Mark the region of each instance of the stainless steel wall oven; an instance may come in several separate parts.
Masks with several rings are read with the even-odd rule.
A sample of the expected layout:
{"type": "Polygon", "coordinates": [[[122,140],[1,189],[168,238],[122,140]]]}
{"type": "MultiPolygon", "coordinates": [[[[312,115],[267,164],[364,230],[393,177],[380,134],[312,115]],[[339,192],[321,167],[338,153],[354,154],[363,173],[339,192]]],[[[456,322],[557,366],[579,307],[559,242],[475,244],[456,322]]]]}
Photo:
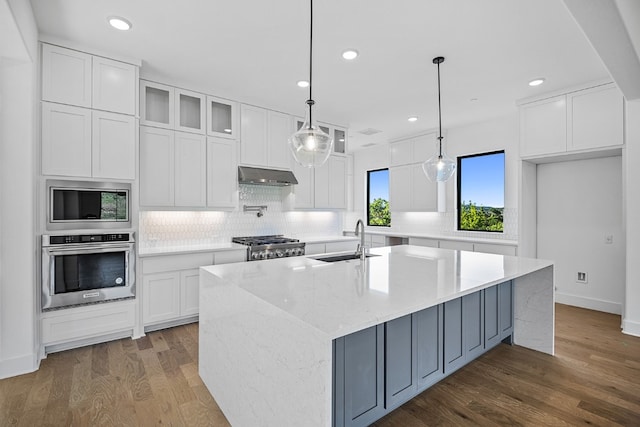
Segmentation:
{"type": "Polygon", "coordinates": [[[135,245],[132,233],[105,234],[42,235],[42,310],[135,297],[135,245]]]}

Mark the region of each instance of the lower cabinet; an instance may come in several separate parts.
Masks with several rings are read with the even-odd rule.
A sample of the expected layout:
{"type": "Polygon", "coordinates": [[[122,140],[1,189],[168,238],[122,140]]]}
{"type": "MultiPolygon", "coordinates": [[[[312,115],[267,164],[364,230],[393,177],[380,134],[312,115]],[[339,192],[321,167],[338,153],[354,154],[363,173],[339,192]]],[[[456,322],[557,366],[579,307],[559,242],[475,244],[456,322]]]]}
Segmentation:
{"type": "Polygon", "coordinates": [[[506,282],[387,322],[334,340],[333,427],[348,427],[369,425],[459,368],[476,358],[503,340],[510,337],[513,332],[513,295],[511,282],[506,282]]]}

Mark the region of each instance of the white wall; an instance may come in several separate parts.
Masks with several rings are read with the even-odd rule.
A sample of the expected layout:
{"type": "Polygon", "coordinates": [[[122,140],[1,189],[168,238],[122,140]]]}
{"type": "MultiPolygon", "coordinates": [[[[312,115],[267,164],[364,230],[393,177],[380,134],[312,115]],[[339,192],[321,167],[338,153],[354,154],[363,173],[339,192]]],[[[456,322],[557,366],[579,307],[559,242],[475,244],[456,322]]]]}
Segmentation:
{"type": "Polygon", "coordinates": [[[555,261],[555,272],[556,298],[557,302],[613,313],[620,314],[624,297],[625,275],[625,239],[622,217],[622,158],[618,156],[603,158],[543,164],[537,166],[537,257],[555,261]],[[576,283],[577,272],[586,272],[588,284],[576,283]],[[612,244],[606,244],[606,236],[612,236],[612,244]]]}
{"type": "Polygon", "coordinates": [[[36,285],[35,202],[35,111],[37,64],[37,30],[29,2],[14,0],[8,2],[1,0],[0,13],[4,14],[3,23],[11,22],[10,28],[3,24],[2,35],[8,31],[13,32],[12,40],[22,42],[22,46],[11,45],[9,49],[0,52],[0,300],[0,378],[11,376],[35,370],[37,365],[35,294],[36,285]],[[11,15],[7,21],[7,12],[11,15]]]}
{"type": "MultiPolygon", "coordinates": [[[[455,176],[445,184],[446,198],[446,213],[424,212],[392,212],[392,231],[401,232],[414,232],[418,233],[456,235],[461,237],[476,236],[498,239],[517,239],[517,223],[519,159],[518,117],[514,107],[514,114],[488,121],[448,130],[444,143],[444,148],[449,157],[454,159],[458,156],[501,150],[505,149],[505,233],[495,233],[461,232],[455,230],[456,186],[455,176]]],[[[387,146],[377,146],[368,149],[357,151],[354,155],[354,215],[365,215],[366,179],[366,170],[389,167],[389,155],[387,146]]],[[[346,224],[350,224],[353,217],[347,215],[346,224]]]]}
{"type": "Polygon", "coordinates": [[[625,303],[623,313],[623,332],[640,337],[640,221],[638,221],[638,212],[640,212],[640,163],[640,100],[626,102],[626,148],[623,156],[625,160],[625,166],[624,170],[625,176],[624,190],[625,200],[626,236],[627,240],[626,249],[626,284],[625,303]]]}

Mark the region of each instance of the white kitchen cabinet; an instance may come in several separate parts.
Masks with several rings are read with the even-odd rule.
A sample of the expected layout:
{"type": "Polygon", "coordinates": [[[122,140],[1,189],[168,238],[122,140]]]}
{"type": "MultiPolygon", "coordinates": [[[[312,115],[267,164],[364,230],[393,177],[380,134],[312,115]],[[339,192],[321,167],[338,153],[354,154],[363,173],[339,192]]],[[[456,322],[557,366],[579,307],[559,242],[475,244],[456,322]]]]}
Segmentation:
{"type": "Polygon", "coordinates": [[[320,167],[314,168],[314,207],[317,209],[346,209],[346,158],[341,156],[330,155],[326,163],[320,167]]]}
{"type": "Polygon", "coordinates": [[[623,121],[624,113],[624,98],[614,84],[596,87],[592,89],[567,94],[567,111],[569,123],[567,138],[567,151],[591,149],[614,146],[621,146],[624,142],[624,125],[623,121]]]}
{"type": "Polygon", "coordinates": [[[211,207],[234,208],[237,204],[238,185],[237,174],[237,154],[236,141],[227,139],[212,137],[208,137],[207,144],[207,206],[211,207]]]}
{"type": "Polygon", "coordinates": [[[150,127],[140,126],[140,206],[173,206],[174,200],[174,165],[173,161],[174,151],[174,132],[169,130],[150,127]]]}
{"type": "Polygon", "coordinates": [[[135,180],[136,154],[136,143],[135,139],[136,125],[134,116],[94,110],[92,114],[92,133],[91,144],[92,172],[91,176],[96,178],[135,180]]]}
{"type": "Polygon", "coordinates": [[[314,169],[305,167],[300,165],[294,160],[292,155],[291,162],[293,172],[299,184],[293,186],[293,192],[295,197],[294,204],[294,208],[299,209],[310,209],[314,208],[314,182],[315,176],[314,169]]]}
{"type": "Polygon", "coordinates": [[[102,110],[131,115],[136,115],[136,99],[138,75],[138,68],[130,64],[101,57],[93,56],[92,61],[92,108],[102,110]]]}
{"type": "Polygon", "coordinates": [[[497,254],[503,255],[516,256],[516,247],[509,245],[490,244],[484,243],[474,243],[474,252],[479,252],[497,254]]]}
{"type": "Polygon", "coordinates": [[[90,109],[52,103],[42,102],[42,137],[41,141],[42,151],[42,175],[55,175],[85,177],[91,177],[91,167],[92,163],[91,152],[91,129],[92,113],[90,109]]]}
{"type": "Polygon", "coordinates": [[[206,134],[206,95],[182,89],[175,88],[174,92],[175,102],[175,110],[174,114],[175,124],[175,129],[181,131],[202,134],[206,134]]]}
{"type": "Polygon", "coordinates": [[[240,140],[240,163],[254,166],[267,167],[267,155],[268,151],[267,134],[267,110],[263,108],[242,104],[240,108],[241,135],[240,140]]]}
{"type": "Polygon", "coordinates": [[[292,154],[289,148],[288,141],[293,132],[290,115],[270,110],[269,109],[267,118],[268,130],[268,134],[267,139],[268,143],[267,162],[269,167],[288,169],[290,164],[290,160],[292,154]]]}
{"type": "Polygon", "coordinates": [[[151,126],[169,129],[174,129],[174,101],[175,91],[173,87],[149,81],[140,80],[140,97],[141,101],[140,110],[140,121],[141,125],[151,126]]]}
{"type": "Polygon", "coordinates": [[[437,184],[430,181],[423,172],[421,164],[409,164],[411,165],[398,166],[389,168],[389,187],[390,207],[391,211],[423,211],[428,212],[437,210],[437,184]]]}
{"type": "Polygon", "coordinates": [[[437,140],[437,136],[434,132],[428,134],[422,135],[399,141],[389,144],[390,156],[390,166],[398,166],[410,164],[421,163],[425,161],[432,156],[435,152],[437,140]]]}
{"type": "Polygon", "coordinates": [[[333,153],[343,154],[347,154],[347,130],[343,128],[335,127],[333,128],[334,146],[333,153]]]}
{"type": "Polygon", "coordinates": [[[92,84],[92,58],[89,54],[48,44],[42,44],[42,100],[90,108],[91,106],[92,84]]]}
{"type": "Polygon", "coordinates": [[[180,301],[180,314],[183,316],[197,315],[199,312],[199,268],[187,270],[180,272],[180,288],[181,292],[180,301]]]}
{"type": "Polygon", "coordinates": [[[175,132],[174,137],[174,192],[174,205],[182,207],[202,207],[206,206],[206,164],[207,160],[206,151],[206,137],[203,135],[192,134],[183,132],[175,132]]]}
{"type": "Polygon", "coordinates": [[[409,244],[412,245],[428,247],[437,248],[439,247],[439,241],[435,239],[423,238],[410,237],[409,240],[409,244]]]}
{"type": "Polygon", "coordinates": [[[231,101],[224,99],[211,96],[207,96],[207,132],[209,136],[214,136],[233,139],[238,139],[238,128],[237,121],[238,107],[236,102],[231,101]]]}
{"type": "Polygon", "coordinates": [[[180,272],[175,271],[161,273],[149,274],[143,276],[143,322],[145,325],[174,319],[180,317],[181,302],[180,276],[180,272]]]}
{"type": "Polygon", "coordinates": [[[613,82],[535,101],[520,104],[520,155],[525,158],[581,152],[622,146],[624,142],[624,99],[613,82]]]}
{"type": "Polygon", "coordinates": [[[450,249],[468,251],[474,251],[474,243],[470,242],[450,240],[440,240],[439,244],[439,248],[444,249],[450,249]]]}
{"type": "Polygon", "coordinates": [[[566,96],[563,95],[520,106],[520,153],[522,157],[565,152],[566,148],[567,117],[566,112],[566,96]]]}

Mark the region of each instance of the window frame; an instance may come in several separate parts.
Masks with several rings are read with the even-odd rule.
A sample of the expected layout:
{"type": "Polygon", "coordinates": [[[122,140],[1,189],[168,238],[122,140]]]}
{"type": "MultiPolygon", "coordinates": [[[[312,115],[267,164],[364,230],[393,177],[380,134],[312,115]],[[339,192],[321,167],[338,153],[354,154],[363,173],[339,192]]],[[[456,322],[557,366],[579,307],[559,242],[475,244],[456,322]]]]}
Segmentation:
{"type": "Polygon", "coordinates": [[[461,228],[461,204],[462,200],[461,195],[462,179],[462,160],[470,158],[477,157],[500,154],[504,155],[503,163],[504,167],[503,194],[503,201],[506,190],[506,153],[504,149],[498,150],[467,155],[457,157],[456,172],[456,210],[457,208],[456,217],[456,231],[472,232],[495,233],[504,233],[504,205],[503,208],[503,230],[483,230],[465,229],[461,228]]]}
{"type": "Polygon", "coordinates": [[[390,171],[388,166],[384,168],[375,169],[371,170],[367,170],[366,179],[366,187],[367,187],[365,204],[366,206],[366,225],[369,227],[391,227],[391,222],[387,225],[381,225],[373,224],[375,225],[370,224],[370,173],[375,172],[387,171],[389,178],[390,176],[390,171]]]}

